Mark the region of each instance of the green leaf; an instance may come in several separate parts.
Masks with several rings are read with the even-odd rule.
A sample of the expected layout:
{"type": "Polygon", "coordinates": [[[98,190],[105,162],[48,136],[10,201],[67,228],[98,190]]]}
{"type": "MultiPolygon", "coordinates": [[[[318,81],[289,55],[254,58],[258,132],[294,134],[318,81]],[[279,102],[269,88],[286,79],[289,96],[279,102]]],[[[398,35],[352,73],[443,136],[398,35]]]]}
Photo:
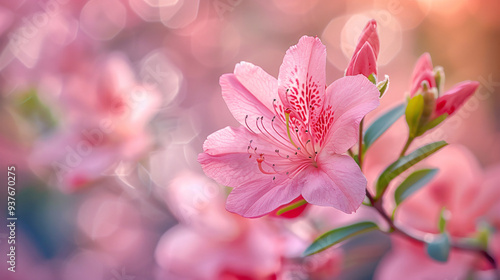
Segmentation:
{"type": "Polygon", "coordinates": [[[329,231],[325,233],[319,237],[307,248],[303,254],[305,256],[311,255],[317,253],[326,249],[347,239],[356,235],[377,229],[379,228],[375,223],[371,222],[362,222],[360,223],[354,224],[329,231]]]}
{"type": "Polygon", "coordinates": [[[397,188],[394,195],[396,205],[398,205],[404,200],[412,194],[428,183],[437,173],[439,169],[422,169],[414,172],[405,179],[397,188]]]}
{"type": "Polygon", "coordinates": [[[300,200],[281,209],[277,211],[276,215],[280,216],[281,215],[287,212],[295,209],[305,204],[307,204],[307,201],[305,200],[300,200]]]}
{"type": "Polygon", "coordinates": [[[450,249],[450,238],[448,234],[444,233],[439,235],[434,239],[426,244],[426,250],[428,255],[433,259],[440,262],[445,262],[448,260],[450,249]]]}
{"type": "Polygon", "coordinates": [[[376,85],[377,84],[377,80],[375,74],[373,73],[371,74],[367,77],[372,83],[376,85]]]}
{"type": "Polygon", "coordinates": [[[32,125],[33,128],[40,132],[45,132],[53,128],[57,124],[57,120],[53,115],[49,107],[42,102],[39,98],[37,92],[34,90],[30,90],[26,92],[15,96],[12,102],[14,102],[14,107],[17,113],[25,120],[32,125]]]}
{"type": "Polygon", "coordinates": [[[435,127],[445,120],[448,116],[448,115],[446,112],[438,117],[430,121],[422,128],[421,127],[417,133],[417,136],[419,136],[423,134],[427,131],[434,128],[435,127]]]}
{"type": "Polygon", "coordinates": [[[418,94],[409,100],[409,101],[406,108],[405,113],[407,123],[409,127],[409,128],[410,135],[413,139],[416,135],[419,127],[420,119],[421,118],[424,106],[424,99],[423,95],[419,94],[418,94]]]}
{"type": "Polygon", "coordinates": [[[405,111],[405,104],[403,103],[393,108],[381,116],[371,124],[369,128],[365,131],[364,138],[365,149],[367,150],[388,128],[402,116],[405,111]]]}
{"type": "Polygon", "coordinates": [[[445,231],[446,223],[449,218],[450,214],[448,210],[447,211],[445,207],[444,206],[440,212],[438,224],[439,231],[442,233],[446,232],[445,231]]]}
{"type": "Polygon", "coordinates": [[[444,141],[438,141],[426,145],[405,156],[401,157],[389,166],[382,172],[377,181],[376,188],[376,198],[380,197],[385,191],[390,182],[396,177],[414,165],[437,151],[448,144],[444,141]]]}
{"type": "Polygon", "coordinates": [[[387,75],[385,75],[385,79],[384,80],[377,83],[377,87],[380,93],[379,98],[381,98],[387,90],[389,86],[389,76],[387,75]]]}

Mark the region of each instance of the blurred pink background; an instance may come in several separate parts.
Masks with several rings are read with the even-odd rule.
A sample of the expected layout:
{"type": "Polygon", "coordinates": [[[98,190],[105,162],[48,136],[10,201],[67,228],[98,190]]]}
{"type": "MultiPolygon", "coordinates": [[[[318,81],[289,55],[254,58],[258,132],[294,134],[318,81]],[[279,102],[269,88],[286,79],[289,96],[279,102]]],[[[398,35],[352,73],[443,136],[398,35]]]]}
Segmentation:
{"type": "MultiPolygon", "coordinates": [[[[0,272],[0,279],[77,280],[222,279],[372,279],[377,263],[390,246],[390,240],[382,234],[373,234],[371,243],[361,238],[309,258],[300,258],[300,254],[318,234],[356,219],[379,219],[362,208],[353,218],[332,209],[311,207],[304,217],[294,220],[266,218],[249,220],[224,211],[225,188],[205,177],[196,159],[208,134],[229,125],[237,126],[220,94],[219,76],[233,71],[235,64],[241,61],[252,62],[276,77],[285,51],[303,35],[318,36],[327,47],[327,84],[342,76],[362,28],[370,18],[377,19],[380,39],[379,76],[390,75],[390,87],[377,110],[369,114],[365,123],[370,123],[378,113],[404,101],[408,93],[414,63],[423,52],[430,52],[434,65],[443,66],[446,74],[445,90],[462,80],[475,80],[482,83],[477,93],[447,122],[414,143],[412,147],[440,139],[467,147],[477,159],[479,168],[490,169],[500,162],[500,2],[493,0],[361,0],[357,1],[241,0],[42,0],[0,2],[0,118],[1,183],[6,186],[6,166],[16,165],[16,193],[16,273],[9,272],[4,260],[0,272]]],[[[398,154],[406,139],[407,127],[402,119],[367,153],[367,178],[373,181],[380,172],[398,154]]],[[[0,235],[0,251],[6,261],[8,233],[3,225],[0,235]]],[[[2,188],[2,219],[6,220],[6,188],[2,188]]]]}

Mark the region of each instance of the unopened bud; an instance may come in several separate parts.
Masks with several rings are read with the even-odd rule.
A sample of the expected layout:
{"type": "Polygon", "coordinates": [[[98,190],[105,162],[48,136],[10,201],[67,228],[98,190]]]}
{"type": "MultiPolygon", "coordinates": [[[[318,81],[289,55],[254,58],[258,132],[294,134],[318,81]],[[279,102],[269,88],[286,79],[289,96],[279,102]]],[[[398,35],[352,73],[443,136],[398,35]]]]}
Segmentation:
{"type": "Polygon", "coordinates": [[[438,93],[439,96],[442,92],[443,92],[445,79],[445,74],[443,68],[440,66],[438,66],[434,68],[434,76],[438,93]]]}

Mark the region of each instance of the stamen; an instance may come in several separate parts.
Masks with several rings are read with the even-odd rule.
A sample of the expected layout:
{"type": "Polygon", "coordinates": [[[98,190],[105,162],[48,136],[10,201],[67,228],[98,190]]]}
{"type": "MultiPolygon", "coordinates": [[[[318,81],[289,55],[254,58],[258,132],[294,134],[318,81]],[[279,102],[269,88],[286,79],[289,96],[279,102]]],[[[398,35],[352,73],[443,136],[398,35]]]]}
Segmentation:
{"type": "MultiPolygon", "coordinates": [[[[266,133],[263,132],[260,128],[258,124],[258,120],[256,123],[257,127],[262,133],[264,135],[268,136],[268,138],[275,141],[282,146],[287,146],[287,145],[278,139],[269,132],[265,126],[263,122],[264,116],[260,117],[260,122],[263,129],[266,133]]],[[[274,121],[274,116],[273,119],[274,121]]],[[[284,139],[283,136],[282,138],[284,139]]]]}
{"type": "Polygon", "coordinates": [[[274,173],[268,172],[263,169],[262,164],[262,163],[264,160],[263,154],[261,154],[259,158],[256,159],[258,164],[259,169],[263,174],[267,174],[271,175],[272,174],[276,174],[274,173]]]}
{"type": "Polygon", "coordinates": [[[289,138],[291,144],[297,148],[299,147],[293,142],[290,131],[290,121],[289,123],[290,117],[290,110],[288,107],[285,111],[286,125],[287,130],[287,134],[289,138]]]}
{"type": "Polygon", "coordinates": [[[247,114],[245,117],[245,123],[246,127],[253,133],[256,134],[258,134],[254,132],[250,127],[247,122],[247,120],[249,116],[247,114]]]}

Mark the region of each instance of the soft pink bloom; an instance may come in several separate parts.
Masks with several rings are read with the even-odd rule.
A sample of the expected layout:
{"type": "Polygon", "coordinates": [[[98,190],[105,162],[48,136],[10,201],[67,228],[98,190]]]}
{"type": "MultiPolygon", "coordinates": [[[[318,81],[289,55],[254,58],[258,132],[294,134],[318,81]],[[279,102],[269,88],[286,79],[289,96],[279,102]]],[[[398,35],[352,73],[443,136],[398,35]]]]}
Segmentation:
{"type": "Polygon", "coordinates": [[[351,76],[361,74],[367,77],[373,74],[377,77],[377,63],[376,63],[380,47],[379,40],[376,28],[377,28],[377,23],[373,19],[368,22],[359,38],[358,42],[353,55],[346,70],[345,76],[351,76]]]}
{"type": "Polygon", "coordinates": [[[225,211],[223,190],[216,184],[204,177],[189,172],[185,172],[174,179],[167,191],[166,195],[169,207],[180,223],[167,231],[161,238],[157,246],[155,255],[156,261],[160,268],[157,279],[191,279],[202,280],[231,279],[247,279],[266,280],[275,279],[276,274],[280,271],[284,247],[283,238],[277,229],[266,219],[250,220],[225,211]]]}
{"type": "MultiPolygon", "coordinates": [[[[487,215],[500,200],[499,176],[490,172],[483,172],[478,163],[471,153],[461,146],[448,146],[428,160],[428,164],[440,168],[439,172],[430,183],[402,203],[396,213],[396,225],[423,233],[439,234],[438,225],[440,213],[443,207],[450,213],[446,226],[446,230],[453,239],[459,238],[474,237],[479,222],[486,220],[487,215]]],[[[384,258],[377,272],[377,279],[462,279],[470,269],[476,268],[477,264],[483,261],[483,257],[479,254],[452,249],[447,263],[440,263],[433,260],[427,255],[423,244],[396,235],[392,237],[393,241],[392,251],[384,258]]]]}
{"type": "Polygon", "coordinates": [[[34,146],[31,159],[34,169],[43,175],[48,170],[55,174],[58,184],[65,190],[71,191],[103,177],[104,174],[111,174],[118,163],[138,160],[152,146],[152,140],[147,127],[148,123],[158,110],[159,97],[158,93],[143,86],[136,81],[128,63],[124,57],[114,53],[102,63],[95,64],[98,73],[89,73],[87,68],[77,71],[70,76],[58,101],[65,121],[60,128],[48,137],[40,141],[34,146]]]}
{"type": "Polygon", "coordinates": [[[301,255],[317,234],[314,230],[308,233],[302,229],[301,235],[290,230],[288,222],[285,229],[281,220],[264,218],[260,219],[247,219],[224,210],[225,191],[219,185],[205,177],[186,171],[173,180],[166,192],[167,204],[174,216],[179,220],[179,224],[171,228],[161,237],[156,250],[156,260],[160,268],[157,279],[187,279],[206,280],[243,279],[253,280],[290,279],[294,275],[303,275],[305,279],[331,279],[342,271],[343,251],[338,248],[331,248],[313,256],[302,258],[301,255]]]}
{"type": "Polygon", "coordinates": [[[378,106],[379,91],[369,80],[360,75],[341,78],[326,88],[325,76],[326,48],[318,38],[303,36],[298,43],[287,51],[277,80],[258,67],[246,62],[237,64],[233,74],[224,74],[220,80],[223,97],[232,114],[243,126],[236,128],[227,127],[210,135],[204,144],[204,153],[200,154],[198,159],[207,175],[221,184],[234,188],[227,199],[226,210],[248,217],[258,217],[269,213],[282,205],[287,204],[301,195],[308,203],[334,207],[347,213],[352,213],[359,207],[365,196],[366,180],[355,161],[344,153],[357,142],[359,123],[366,114],[378,106]]]}
{"type": "Polygon", "coordinates": [[[412,97],[422,89],[422,84],[425,80],[431,89],[431,90],[435,89],[438,94],[431,119],[434,119],[445,113],[451,115],[467,101],[469,97],[471,97],[479,86],[479,83],[475,81],[465,81],[457,84],[447,91],[441,94],[440,92],[444,82],[444,72],[441,70],[437,70],[433,68],[431,58],[428,53],[424,53],[418,60],[413,72],[411,81],[410,96],[412,97]],[[440,85],[436,79],[436,75],[438,72],[442,75],[440,85]]]}

